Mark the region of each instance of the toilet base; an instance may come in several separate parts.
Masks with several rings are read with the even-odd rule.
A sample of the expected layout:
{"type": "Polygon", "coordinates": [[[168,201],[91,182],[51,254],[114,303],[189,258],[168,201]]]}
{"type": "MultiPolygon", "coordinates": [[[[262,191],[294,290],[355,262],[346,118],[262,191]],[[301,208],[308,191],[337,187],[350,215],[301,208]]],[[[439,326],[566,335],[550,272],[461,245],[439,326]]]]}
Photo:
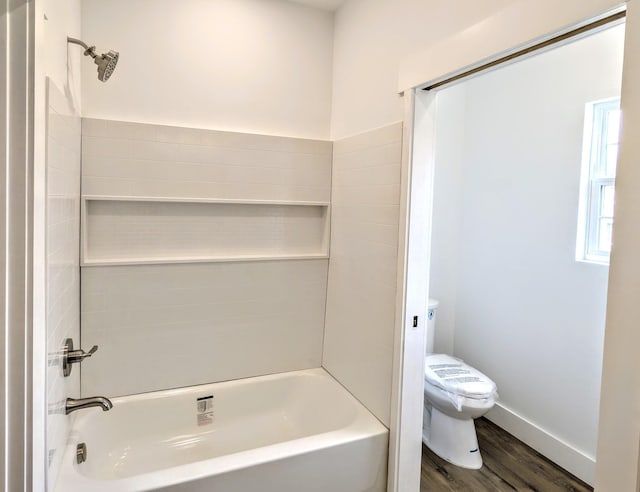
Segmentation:
{"type": "Polygon", "coordinates": [[[443,459],[455,465],[470,469],[478,469],[482,467],[482,459],[478,444],[474,421],[473,419],[462,420],[451,417],[434,408],[425,409],[425,424],[423,432],[423,441],[427,447],[443,459]]]}

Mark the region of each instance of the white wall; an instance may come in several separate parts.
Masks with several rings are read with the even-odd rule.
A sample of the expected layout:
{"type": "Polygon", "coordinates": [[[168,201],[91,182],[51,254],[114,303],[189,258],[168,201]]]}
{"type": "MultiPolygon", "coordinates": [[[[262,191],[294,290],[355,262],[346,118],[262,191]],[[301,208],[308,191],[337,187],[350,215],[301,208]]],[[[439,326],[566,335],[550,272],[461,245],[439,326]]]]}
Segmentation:
{"type": "Polygon", "coordinates": [[[540,450],[587,481],[593,482],[596,447],[608,269],[600,265],[574,261],[585,102],[620,95],[624,30],[621,26],[482,76],[439,93],[438,147],[436,161],[431,296],[441,300],[437,329],[438,350],[451,351],[483,371],[498,383],[501,410],[489,415],[515,434],[525,434],[525,426],[534,426],[567,447],[560,456],[548,445],[536,445],[540,450]]]}
{"type": "MultiPolygon", "coordinates": [[[[81,66],[83,49],[79,46],[67,44],[67,36],[76,37],[81,37],[81,0],[44,0],[42,7],[44,11],[42,16],[46,18],[43,23],[45,53],[41,59],[46,74],[71,102],[77,116],[81,114],[81,66]]],[[[44,84],[44,79],[36,82],[44,84]]]]}
{"type": "Polygon", "coordinates": [[[461,242],[460,238],[463,216],[461,192],[465,154],[464,140],[466,127],[465,122],[467,106],[467,84],[459,84],[442,91],[437,97],[436,135],[437,159],[434,171],[435,188],[432,219],[431,257],[429,287],[429,296],[442,301],[437,310],[437,329],[434,335],[434,352],[452,354],[454,349],[454,340],[461,242]]]}
{"type": "Polygon", "coordinates": [[[331,127],[332,137],[337,139],[389,124],[402,119],[402,105],[398,90],[398,71],[401,60],[411,53],[435,42],[490,15],[515,0],[485,0],[481,2],[470,0],[458,0],[454,2],[446,0],[350,0],[337,11],[335,21],[332,110],[331,127]]]}
{"type": "Polygon", "coordinates": [[[282,0],[112,0],[85,0],[82,4],[83,35],[87,43],[95,44],[100,52],[113,49],[121,53],[120,61],[112,78],[105,84],[98,81],[95,66],[87,61],[83,66],[83,115],[89,117],[310,138],[329,138],[331,88],[333,13],[282,0]]]}

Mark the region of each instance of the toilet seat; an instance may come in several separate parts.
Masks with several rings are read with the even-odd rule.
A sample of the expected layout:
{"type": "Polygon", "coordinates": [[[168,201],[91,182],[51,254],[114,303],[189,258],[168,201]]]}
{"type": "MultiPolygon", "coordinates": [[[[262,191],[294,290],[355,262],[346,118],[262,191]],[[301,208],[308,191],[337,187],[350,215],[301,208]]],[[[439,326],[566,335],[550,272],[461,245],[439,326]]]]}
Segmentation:
{"type": "Polygon", "coordinates": [[[461,360],[445,354],[431,354],[426,356],[425,361],[425,378],[426,382],[441,389],[449,394],[464,398],[477,399],[486,399],[490,398],[496,394],[497,388],[496,384],[490,379],[479,371],[466,364],[461,360]]]}

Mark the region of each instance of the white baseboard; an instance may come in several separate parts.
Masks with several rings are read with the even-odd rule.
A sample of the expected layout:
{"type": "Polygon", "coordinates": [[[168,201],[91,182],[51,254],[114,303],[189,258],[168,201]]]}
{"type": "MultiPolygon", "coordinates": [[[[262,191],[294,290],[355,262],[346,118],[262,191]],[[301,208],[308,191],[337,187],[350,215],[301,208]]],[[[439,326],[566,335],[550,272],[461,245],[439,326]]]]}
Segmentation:
{"type": "Polygon", "coordinates": [[[486,418],[516,437],[552,461],[587,483],[593,486],[595,473],[595,458],[588,455],[560,439],[502,404],[498,403],[486,414],[486,418]]]}

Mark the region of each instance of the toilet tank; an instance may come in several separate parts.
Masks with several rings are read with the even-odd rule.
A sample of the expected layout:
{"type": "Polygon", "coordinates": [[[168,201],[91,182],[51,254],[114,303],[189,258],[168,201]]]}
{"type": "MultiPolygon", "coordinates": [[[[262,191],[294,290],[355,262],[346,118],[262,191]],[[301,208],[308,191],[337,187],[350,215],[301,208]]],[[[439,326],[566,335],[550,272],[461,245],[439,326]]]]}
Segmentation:
{"type": "Polygon", "coordinates": [[[430,297],[428,301],[427,322],[427,335],[426,354],[433,353],[434,349],[435,331],[435,325],[437,309],[440,302],[430,297]]]}

